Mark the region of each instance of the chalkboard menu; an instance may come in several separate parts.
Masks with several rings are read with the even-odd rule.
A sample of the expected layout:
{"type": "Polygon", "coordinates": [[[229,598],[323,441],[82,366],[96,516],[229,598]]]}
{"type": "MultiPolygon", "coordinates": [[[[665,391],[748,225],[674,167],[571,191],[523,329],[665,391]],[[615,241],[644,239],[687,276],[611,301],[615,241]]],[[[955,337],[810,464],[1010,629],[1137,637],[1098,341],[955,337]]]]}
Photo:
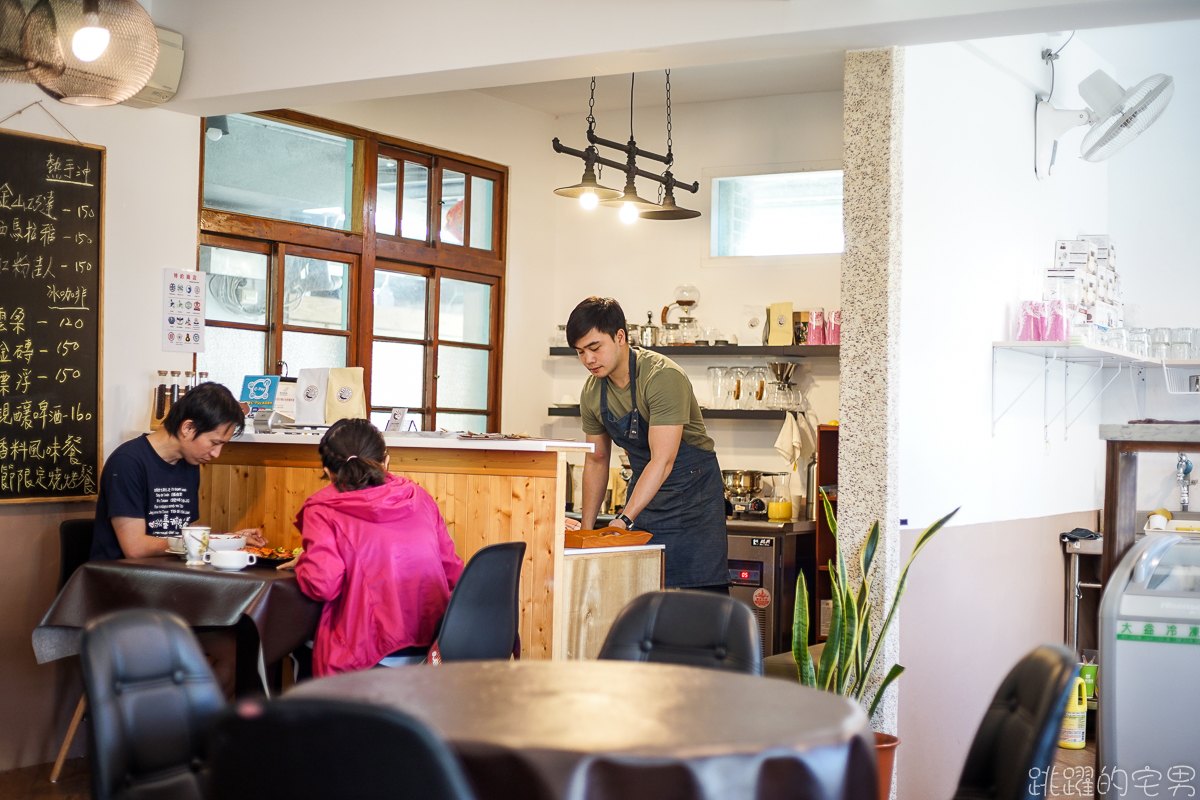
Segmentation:
{"type": "Polygon", "coordinates": [[[96,494],[101,448],[101,315],[104,149],[77,143],[0,131],[0,502],[25,502],[88,498],[96,494]]]}

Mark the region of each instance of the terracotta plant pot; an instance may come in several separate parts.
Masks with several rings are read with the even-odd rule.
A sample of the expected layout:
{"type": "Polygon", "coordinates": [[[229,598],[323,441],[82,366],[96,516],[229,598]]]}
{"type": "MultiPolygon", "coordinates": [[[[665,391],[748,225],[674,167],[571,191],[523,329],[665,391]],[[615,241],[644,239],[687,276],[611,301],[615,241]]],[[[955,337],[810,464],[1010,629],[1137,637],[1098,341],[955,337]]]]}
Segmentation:
{"type": "Polygon", "coordinates": [[[889,800],[890,796],[895,759],[895,750],[900,742],[899,738],[890,734],[874,732],[879,788],[879,800],[889,800]]]}

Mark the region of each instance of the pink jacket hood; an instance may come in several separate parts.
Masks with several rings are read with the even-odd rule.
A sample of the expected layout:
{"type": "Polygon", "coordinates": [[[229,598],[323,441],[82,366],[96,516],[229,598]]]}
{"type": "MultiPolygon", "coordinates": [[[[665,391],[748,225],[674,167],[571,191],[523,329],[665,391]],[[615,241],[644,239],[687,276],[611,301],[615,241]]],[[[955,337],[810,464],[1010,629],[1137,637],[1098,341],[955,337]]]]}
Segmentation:
{"type": "Polygon", "coordinates": [[[388,473],[384,484],[355,491],[340,492],[335,486],[331,485],[309,497],[305,503],[305,507],[324,506],[332,510],[364,521],[378,524],[395,523],[411,518],[419,489],[415,483],[388,473]]]}

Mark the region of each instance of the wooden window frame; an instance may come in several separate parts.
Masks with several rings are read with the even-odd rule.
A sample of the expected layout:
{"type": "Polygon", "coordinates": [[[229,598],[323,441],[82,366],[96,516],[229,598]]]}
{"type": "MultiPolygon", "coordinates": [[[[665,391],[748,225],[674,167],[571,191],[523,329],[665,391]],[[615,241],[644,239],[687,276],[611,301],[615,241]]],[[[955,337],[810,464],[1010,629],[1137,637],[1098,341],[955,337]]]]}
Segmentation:
{"type": "MultiPolygon", "coordinates": [[[[488,418],[488,431],[498,431],[501,415],[505,280],[507,237],[508,169],[499,164],[289,110],[272,110],[255,115],[346,137],[354,141],[354,164],[351,229],[347,231],[205,208],[203,203],[205,138],[203,118],[200,125],[201,153],[198,198],[200,244],[269,254],[268,289],[274,307],[268,314],[265,374],[279,373],[283,335],[282,284],[287,253],[349,263],[348,331],[288,325],[287,330],[347,336],[347,366],[363,366],[367,408],[371,405],[372,348],[374,340],[410,341],[374,336],[373,301],[376,261],[387,263],[381,269],[418,272],[427,278],[426,352],[422,410],[426,430],[436,424],[437,412],[483,414],[488,418]],[[446,341],[447,345],[490,350],[487,410],[438,408],[436,404],[436,362],[439,343],[440,281],[443,276],[492,286],[490,340],[488,346],[446,341]],[[397,235],[376,234],[375,225],[379,157],[407,160],[427,167],[427,238],[422,241],[402,237],[403,172],[399,172],[396,196],[397,235]],[[450,168],[466,175],[464,191],[464,245],[441,242],[441,170],[450,168]],[[491,250],[470,247],[471,176],[493,180],[491,250]]],[[[236,323],[210,322],[213,326],[263,328],[236,323]]]]}

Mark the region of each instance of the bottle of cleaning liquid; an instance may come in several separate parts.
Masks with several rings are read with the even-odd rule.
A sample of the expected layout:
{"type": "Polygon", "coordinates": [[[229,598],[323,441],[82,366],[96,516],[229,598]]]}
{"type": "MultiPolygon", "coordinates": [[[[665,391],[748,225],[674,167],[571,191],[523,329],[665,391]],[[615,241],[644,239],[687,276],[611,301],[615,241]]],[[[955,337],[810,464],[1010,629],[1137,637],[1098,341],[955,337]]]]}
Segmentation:
{"type": "Polygon", "coordinates": [[[1075,676],[1068,699],[1060,733],[1059,746],[1065,749],[1085,749],[1086,732],[1087,692],[1084,679],[1075,676]]]}

